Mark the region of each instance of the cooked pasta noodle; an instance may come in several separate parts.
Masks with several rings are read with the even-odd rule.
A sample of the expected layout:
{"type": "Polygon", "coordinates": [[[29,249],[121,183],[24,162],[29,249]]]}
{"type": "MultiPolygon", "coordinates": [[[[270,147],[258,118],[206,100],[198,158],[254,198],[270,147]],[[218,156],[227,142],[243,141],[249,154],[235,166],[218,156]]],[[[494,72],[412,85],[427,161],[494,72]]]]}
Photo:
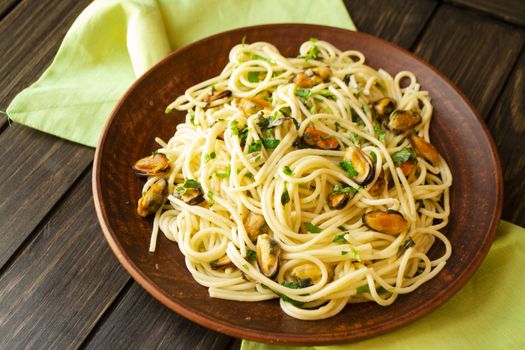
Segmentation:
{"type": "Polygon", "coordinates": [[[146,194],[161,177],[167,181],[160,208],[153,206],[154,222],[150,251],[155,250],[159,228],[169,240],[177,242],[188,269],[199,284],[208,287],[210,297],[241,301],[257,301],[279,298],[283,311],[292,317],[305,320],[317,320],[337,315],[348,303],[372,301],[384,306],[392,304],[400,294],[409,293],[438,274],[451,254],[451,245],[440,229],[446,226],[450,212],[449,197],[452,175],[445,161],[429,143],[429,129],[433,109],[428,92],[422,90],[413,73],[404,70],[393,77],[383,69],[376,70],[366,65],[364,55],[357,51],[341,51],[326,41],[312,39],[302,44],[297,58],[286,58],[271,44],[264,42],[237,45],[231,49],[228,63],[219,75],[192,87],[168,106],[167,113],[174,109],[187,112],[185,123],[178,124],[176,134],[167,142],[157,139],[161,147],[155,154],[163,154],[169,162],[169,170],[150,174],[143,190],[146,194]],[[396,127],[395,113],[406,113],[415,120],[414,125],[396,127]],[[442,256],[432,259],[426,254],[437,239],[444,247],[442,256]],[[396,112],[383,110],[387,101],[395,105],[396,112]],[[429,151],[439,158],[433,160],[426,155],[429,151]],[[414,136],[423,146],[420,150],[414,136]]]}

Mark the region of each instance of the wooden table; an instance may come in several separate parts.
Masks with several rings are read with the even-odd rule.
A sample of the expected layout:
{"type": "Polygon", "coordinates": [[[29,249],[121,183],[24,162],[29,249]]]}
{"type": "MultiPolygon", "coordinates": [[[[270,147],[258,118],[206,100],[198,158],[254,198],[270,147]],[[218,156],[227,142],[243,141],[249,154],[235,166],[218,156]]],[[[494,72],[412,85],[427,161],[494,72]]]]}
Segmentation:
{"type": "MultiPolygon", "coordinates": [[[[237,349],[241,341],[198,326],[165,308],[135,283],[119,264],[104,239],[96,217],[92,198],[91,181],[93,150],[8,121],[5,115],[0,115],[0,329],[0,348],[118,348],[237,349]]],[[[374,34],[412,51],[435,66],[457,84],[477,108],[490,129],[500,152],[505,182],[504,219],[525,226],[525,26],[525,3],[521,0],[498,1],[482,0],[426,1],[416,0],[347,0],[346,5],[359,30],[374,34]]],[[[63,37],[73,21],[91,0],[0,0],[0,110],[4,110],[19,91],[37,79],[53,58],[63,37]]]]}

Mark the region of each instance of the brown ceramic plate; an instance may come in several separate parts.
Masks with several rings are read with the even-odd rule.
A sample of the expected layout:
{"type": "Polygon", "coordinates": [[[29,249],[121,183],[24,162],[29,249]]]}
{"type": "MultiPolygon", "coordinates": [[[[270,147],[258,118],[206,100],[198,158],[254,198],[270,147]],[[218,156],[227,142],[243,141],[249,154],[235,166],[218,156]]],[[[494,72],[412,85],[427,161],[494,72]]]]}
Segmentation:
{"type": "Polygon", "coordinates": [[[502,179],[499,161],[493,141],[472,105],[451,82],[429,65],[405,50],[373,36],[325,26],[294,24],[280,24],[242,28],[209,37],[178,50],[159,63],[136,81],[118,103],[106,125],[98,145],[94,163],[93,186],[97,214],[106,238],[117,257],[133,278],[158,300],[174,311],[201,325],[232,336],[271,343],[298,344],[324,344],[353,341],[380,334],[407,324],[427,314],[442,304],[459,290],[475,272],[491,245],[500,216],[502,205],[502,179]],[[450,165],[454,178],[451,199],[452,208],[447,233],[453,248],[453,253],[445,268],[433,279],[409,295],[402,295],[391,307],[382,307],[374,303],[348,305],[339,315],[323,321],[302,321],[291,318],[282,312],[277,301],[245,303],[210,298],[206,288],[195,282],[185,266],[183,257],[176,244],[167,240],[160,233],[156,253],[150,254],[148,250],[152,221],[139,218],[134,210],[143,182],[134,176],[130,168],[134,161],[158,148],[154,142],[156,135],[167,141],[174,133],[177,123],[183,121],[183,113],[164,114],[165,107],[189,87],[218,74],[227,62],[229,50],[245,36],[248,42],[265,41],[272,43],[286,56],[296,56],[301,43],[312,37],[326,40],[343,50],[351,49],[363,52],[369,65],[394,74],[401,70],[410,70],[415,74],[424,89],[430,92],[435,110],[431,128],[431,139],[450,165]]]}

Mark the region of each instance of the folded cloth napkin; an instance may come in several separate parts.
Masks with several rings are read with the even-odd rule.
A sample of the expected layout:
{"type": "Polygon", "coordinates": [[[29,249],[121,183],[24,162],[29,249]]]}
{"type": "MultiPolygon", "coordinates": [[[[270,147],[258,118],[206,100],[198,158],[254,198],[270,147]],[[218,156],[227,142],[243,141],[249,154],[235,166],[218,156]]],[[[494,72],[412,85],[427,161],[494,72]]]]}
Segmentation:
{"type": "Polygon", "coordinates": [[[442,306],[427,316],[407,326],[381,336],[346,345],[302,347],[288,347],[244,341],[240,350],[361,350],[384,349],[392,350],[421,349],[427,350],[506,349],[525,349],[525,281],[523,277],[525,262],[525,229],[501,220],[493,245],[488,255],[470,281],[453,297],[442,306]]]}
{"type": "Polygon", "coordinates": [[[356,30],[341,0],[318,1],[314,0],[267,0],[263,1],[229,0],[96,0],[87,7],[76,20],[66,35],[53,62],[36,83],[18,94],[7,109],[8,118],[25,125],[86,145],[95,147],[104,124],[117,100],[137,77],[173,50],[191,42],[216,33],[238,27],[268,23],[290,22],[323,24],[356,30]]]}

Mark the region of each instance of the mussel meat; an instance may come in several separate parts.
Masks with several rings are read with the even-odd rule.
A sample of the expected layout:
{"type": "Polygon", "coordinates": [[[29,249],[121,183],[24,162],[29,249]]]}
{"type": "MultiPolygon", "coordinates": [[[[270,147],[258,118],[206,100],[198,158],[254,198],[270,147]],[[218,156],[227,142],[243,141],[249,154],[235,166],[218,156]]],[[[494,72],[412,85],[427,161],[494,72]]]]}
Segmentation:
{"type": "Polygon", "coordinates": [[[217,260],[211,262],[210,265],[213,270],[224,269],[229,267],[233,267],[235,266],[232,262],[230,258],[226,255],[224,255],[224,256],[217,260]]]}
{"type": "Polygon", "coordinates": [[[395,109],[396,108],[396,104],[394,100],[390,98],[386,97],[381,99],[374,103],[373,108],[377,116],[382,117],[386,117],[390,115],[395,109]]]}
{"type": "Polygon", "coordinates": [[[155,153],[150,156],[144,157],[137,161],[133,167],[134,172],[138,176],[162,176],[170,170],[170,165],[168,159],[165,154],[159,153],[155,153]]]}
{"type": "Polygon", "coordinates": [[[394,132],[399,133],[407,131],[411,129],[420,123],[422,119],[419,113],[415,111],[405,110],[395,110],[389,115],[389,120],[387,126],[390,130],[394,132]]]}
{"type": "Polygon", "coordinates": [[[420,137],[415,135],[410,135],[409,140],[417,155],[425,159],[434,165],[438,164],[440,158],[439,153],[433,145],[420,137]]]}
{"type": "Polygon", "coordinates": [[[275,240],[271,239],[268,234],[262,234],[257,237],[256,251],[257,262],[259,269],[266,277],[270,278],[274,277],[277,273],[279,265],[279,261],[281,250],[279,244],[275,240]]]}
{"type": "Polygon", "coordinates": [[[342,164],[342,167],[350,173],[353,173],[352,179],[358,184],[364,186],[371,182],[373,180],[375,172],[375,167],[374,163],[371,158],[358,147],[354,145],[350,145],[346,150],[342,164]],[[349,171],[346,167],[350,167],[353,172],[349,171]]]}
{"type": "Polygon", "coordinates": [[[318,67],[314,68],[307,69],[307,70],[296,75],[293,79],[294,84],[301,88],[310,88],[318,84],[329,81],[330,77],[332,73],[331,69],[327,67],[318,67]]]}
{"type": "Polygon", "coordinates": [[[268,233],[269,228],[263,216],[250,212],[244,221],[245,228],[248,235],[251,240],[255,241],[259,235],[268,233]]]}
{"type": "Polygon", "coordinates": [[[335,137],[331,136],[327,133],[313,128],[308,126],[305,130],[302,138],[305,144],[312,148],[316,148],[328,150],[334,150],[339,148],[339,144],[335,137]]]}
{"type": "Polygon", "coordinates": [[[145,217],[149,215],[153,214],[163,205],[165,198],[167,194],[167,183],[165,179],[161,178],[153,183],[147,191],[143,195],[138,202],[137,208],[137,212],[140,216],[145,217]]]}
{"type": "Polygon", "coordinates": [[[372,230],[392,235],[397,235],[399,234],[408,228],[408,222],[400,212],[393,210],[382,211],[380,210],[366,212],[362,217],[362,221],[365,226],[372,230]]]}

